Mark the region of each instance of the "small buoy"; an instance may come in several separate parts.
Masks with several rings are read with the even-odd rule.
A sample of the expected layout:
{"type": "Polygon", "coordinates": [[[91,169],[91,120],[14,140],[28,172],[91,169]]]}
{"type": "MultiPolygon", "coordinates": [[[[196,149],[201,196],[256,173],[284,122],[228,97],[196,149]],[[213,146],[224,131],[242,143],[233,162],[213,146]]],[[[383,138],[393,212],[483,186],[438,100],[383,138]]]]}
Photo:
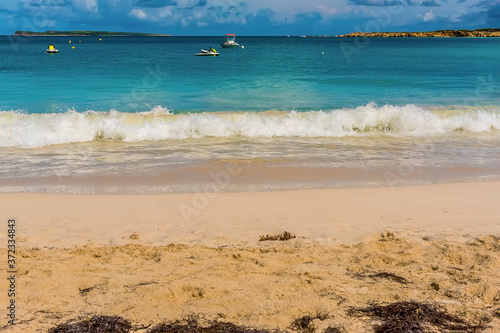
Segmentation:
{"type": "Polygon", "coordinates": [[[103,39],[99,38],[99,42],[100,41],[103,39]]]}
{"type": "Polygon", "coordinates": [[[74,45],[73,47],[72,45],[72,49],[75,49],[74,45]]]}
{"type": "Polygon", "coordinates": [[[81,43],[81,40],[79,40],[79,43],[81,43]]]}
{"type": "Polygon", "coordinates": [[[244,46],[241,46],[242,49],[244,49],[244,46]]]}
{"type": "Polygon", "coordinates": [[[69,40],[69,43],[71,43],[71,40],[69,40]]]}
{"type": "Polygon", "coordinates": [[[321,53],[324,54],[324,52],[321,53]]]}

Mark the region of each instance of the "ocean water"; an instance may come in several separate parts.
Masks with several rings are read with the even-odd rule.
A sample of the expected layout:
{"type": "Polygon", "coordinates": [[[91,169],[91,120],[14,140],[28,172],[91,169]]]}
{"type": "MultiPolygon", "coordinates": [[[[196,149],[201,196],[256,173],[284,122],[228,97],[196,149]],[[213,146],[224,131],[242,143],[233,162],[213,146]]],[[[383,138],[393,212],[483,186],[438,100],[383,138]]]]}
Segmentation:
{"type": "Polygon", "coordinates": [[[0,37],[0,191],[9,192],[23,191],[85,193],[146,193],[210,191],[231,191],[407,185],[456,181],[500,180],[500,38],[424,38],[364,39],[236,36],[241,49],[221,49],[222,37],[0,37]],[[220,52],[220,57],[195,57],[195,53],[212,46],[220,52]],[[51,42],[60,50],[58,54],[46,54],[45,50],[51,42]]]}

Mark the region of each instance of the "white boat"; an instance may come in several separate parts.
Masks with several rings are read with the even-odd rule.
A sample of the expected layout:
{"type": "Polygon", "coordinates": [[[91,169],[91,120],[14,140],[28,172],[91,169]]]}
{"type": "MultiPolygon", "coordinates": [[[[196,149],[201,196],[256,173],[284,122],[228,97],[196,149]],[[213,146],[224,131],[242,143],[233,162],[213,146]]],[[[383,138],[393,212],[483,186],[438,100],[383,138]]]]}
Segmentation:
{"type": "Polygon", "coordinates": [[[202,49],[200,53],[196,53],[195,56],[219,56],[219,53],[212,49],[213,50],[204,50],[202,49]]]}
{"type": "Polygon", "coordinates": [[[47,48],[46,53],[58,53],[59,51],[60,50],[56,49],[54,45],[50,44],[48,47],[48,50],[47,48]]]}
{"type": "Polygon", "coordinates": [[[221,47],[226,48],[237,48],[240,46],[235,40],[235,34],[226,34],[226,42],[222,44],[221,43],[221,47]]]}

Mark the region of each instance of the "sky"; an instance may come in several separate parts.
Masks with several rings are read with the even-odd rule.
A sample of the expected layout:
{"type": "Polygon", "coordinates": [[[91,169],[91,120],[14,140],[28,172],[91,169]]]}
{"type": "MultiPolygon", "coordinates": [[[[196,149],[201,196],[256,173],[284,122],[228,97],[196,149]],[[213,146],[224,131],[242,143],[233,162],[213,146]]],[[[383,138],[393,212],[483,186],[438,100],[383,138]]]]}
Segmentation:
{"type": "Polygon", "coordinates": [[[228,33],[241,35],[336,35],[359,31],[367,32],[376,31],[426,31],[444,29],[500,28],[500,0],[0,0],[0,35],[9,35],[18,30],[38,31],[57,30],[77,30],[141,32],[177,35],[222,35],[228,33]]]}

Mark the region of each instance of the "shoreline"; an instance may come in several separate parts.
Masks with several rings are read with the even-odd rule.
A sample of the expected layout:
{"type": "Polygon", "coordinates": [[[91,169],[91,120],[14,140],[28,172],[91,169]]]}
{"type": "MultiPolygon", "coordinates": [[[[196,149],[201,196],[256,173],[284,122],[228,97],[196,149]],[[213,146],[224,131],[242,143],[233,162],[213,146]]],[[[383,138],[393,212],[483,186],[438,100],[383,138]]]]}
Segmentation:
{"type": "Polygon", "coordinates": [[[364,173],[357,170],[327,170],[318,168],[313,170],[306,169],[293,172],[289,174],[279,174],[279,170],[285,169],[288,171],[294,167],[282,167],[270,172],[262,168],[238,167],[238,173],[233,175],[228,180],[219,178],[215,175],[224,175],[225,169],[216,169],[213,175],[209,176],[199,174],[195,180],[185,178],[185,175],[175,173],[150,177],[144,176],[88,176],[84,178],[54,177],[19,179],[8,179],[0,188],[0,194],[38,194],[81,195],[142,195],[187,194],[206,193],[216,195],[223,193],[264,193],[319,190],[336,190],[382,188],[392,188],[462,183],[484,183],[500,181],[500,177],[491,174],[444,178],[439,178],[443,172],[437,175],[433,174],[427,178],[421,177],[405,177],[399,174],[398,170],[370,172],[364,173]],[[275,180],[271,181],[271,176],[276,176],[275,180]],[[31,182],[38,184],[30,187],[31,182]]]}

